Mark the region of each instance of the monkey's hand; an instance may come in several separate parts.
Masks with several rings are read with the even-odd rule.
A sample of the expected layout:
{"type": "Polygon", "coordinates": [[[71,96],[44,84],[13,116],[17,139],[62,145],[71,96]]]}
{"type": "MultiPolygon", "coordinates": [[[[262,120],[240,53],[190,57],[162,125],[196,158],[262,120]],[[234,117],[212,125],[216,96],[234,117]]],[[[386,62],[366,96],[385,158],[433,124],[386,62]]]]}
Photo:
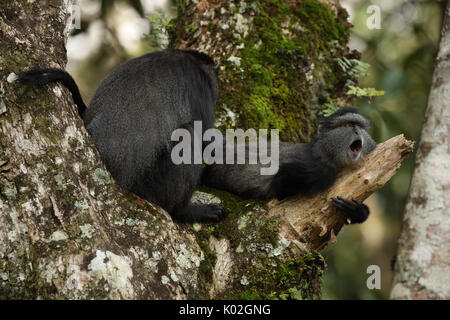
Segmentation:
{"type": "Polygon", "coordinates": [[[205,222],[219,222],[225,218],[226,216],[224,209],[220,206],[215,204],[211,204],[207,205],[199,206],[199,208],[197,212],[200,213],[198,217],[200,221],[205,222]]]}
{"type": "Polygon", "coordinates": [[[341,197],[337,197],[331,199],[334,206],[340,210],[347,218],[351,224],[356,223],[360,223],[364,222],[367,218],[370,212],[368,207],[364,204],[352,198],[352,201],[348,200],[341,197]]]}
{"type": "Polygon", "coordinates": [[[189,205],[179,210],[172,213],[172,217],[177,221],[186,223],[203,222],[219,222],[225,218],[225,213],[222,207],[218,205],[214,204],[203,205],[193,204],[189,204],[189,205]]]}

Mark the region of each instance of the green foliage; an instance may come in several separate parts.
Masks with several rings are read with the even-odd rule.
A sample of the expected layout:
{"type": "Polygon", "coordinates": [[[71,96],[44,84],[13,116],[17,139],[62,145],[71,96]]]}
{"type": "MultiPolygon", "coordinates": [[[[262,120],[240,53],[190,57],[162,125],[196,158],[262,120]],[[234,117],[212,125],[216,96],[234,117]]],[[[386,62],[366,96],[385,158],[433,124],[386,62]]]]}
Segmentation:
{"type": "Polygon", "coordinates": [[[357,59],[348,59],[343,57],[341,58],[337,58],[336,60],[339,66],[349,77],[345,85],[348,90],[346,93],[348,95],[352,95],[358,97],[370,97],[380,96],[384,95],[384,91],[380,91],[373,88],[362,88],[357,86],[357,82],[359,78],[364,76],[368,76],[367,70],[370,68],[370,64],[361,61],[357,59]]]}
{"type": "Polygon", "coordinates": [[[358,97],[371,97],[380,96],[384,95],[385,91],[380,91],[373,88],[362,88],[350,85],[347,94],[352,95],[354,95],[358,97]]]}
{"type": "Polygon", "coordinates": [[[156,51],[165,49],[168,46],[167,35],[169,29],[174,27],[173,23],[172,23],[170,18],[166,16],[165,10],[160,9],[153,13],[147,15],[147,19],[148,19],[151,25],[151,29],[147,37],[149,41],[149,46],[151,51],[156,51]]]}
{"type": "Polygon", "coordinates": [[[358,79],[359,78],[367,75],[367,71],[370,67],[370,64],[361,61],[357,59],[348,59],[344,57],[340,58],[337,58],[336,60],[340,68],[350,76],[350,77],[358,79]]]}
{"type": "Polygon", "coordinates": [[[331,102],[328,102],[323,105],[322,106],[322,112],[325,117],[327,117],[329,116],[338,110],[339,106],[333,101],[329,101],[331,102]]]}
{"type": "MultiPolygon", "coordinates": [[[[369,98],[369,102],[372,97],[380,96],[384,95],[384,91],[369,87],[363,88],[358,86],[358,81],[360,77],[369,76],[368,69],[370,68],[370,64],[364,62],[353,58],[349,59],[345,57],[337,58],[335,60],[337,64],[344,74],[347,79],[344,88],[348,89],[345,93],[349,96],[353,96],[359,98],[364,97],[369,98]]],[[[321,106],[323,116],[328,116],[334,113],[339,107],[337,103],[336,99],[329,99],[329,101],[321,106]]]]}

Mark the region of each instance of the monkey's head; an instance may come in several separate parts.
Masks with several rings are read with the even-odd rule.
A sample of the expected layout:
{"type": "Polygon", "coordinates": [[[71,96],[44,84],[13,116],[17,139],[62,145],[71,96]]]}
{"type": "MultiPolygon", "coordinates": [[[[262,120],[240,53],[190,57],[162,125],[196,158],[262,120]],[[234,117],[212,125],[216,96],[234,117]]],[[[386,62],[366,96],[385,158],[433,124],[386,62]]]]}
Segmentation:
{"type": "Polygon", "coordinates": [[[345,107],[340,109],[328,117],[324,118],[320,123],[315,143],[320,152],[326,159],[329,163],[339,169],[353,166],[359,162],[370,152],[375,148],[376,144],[368,133],[369,125],[369,121],[359,113],[359,111],[351,107],[345,107]]]}

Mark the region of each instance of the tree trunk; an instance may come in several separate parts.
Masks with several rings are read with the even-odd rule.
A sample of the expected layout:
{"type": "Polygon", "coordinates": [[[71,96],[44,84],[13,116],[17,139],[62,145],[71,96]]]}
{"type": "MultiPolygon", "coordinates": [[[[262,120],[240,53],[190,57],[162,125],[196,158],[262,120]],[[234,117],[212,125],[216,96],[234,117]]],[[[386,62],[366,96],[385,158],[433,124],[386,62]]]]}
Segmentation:
{"type": "Polygon", "coordinates": [[[450,230],[450,106],[450,2],[447,2],[443,21],[439,51],[436,59],[432,85],[418,149],[415,168],[404,213],[402,232],[399,241],[391,295],[391,299],[450,299],[450,256],[449,252],[450,230]]]}
{"type": "MultiPolygon", "coordinates": [[[[64,67],[66,62],[65,49],[68,1],[4,1],[0,3],[0,144],[0,298],[127,299],[244,298],[313,298],[320,295],[320,282],[324,267],[323,258],[315,251],[339,230],[333,224],[343,224],[341,218],[329,219],[337,215],[326,202],[315,208],[315,215],[308,211],[308,218],[301,219],[303,212],[289,213],[289,220],[284,212],[269,213],[266,203],[254,200],[244,201],[225,192],[205,190],[194,195],[193,200],[199,202],[220,202],[229,213],[226,220],[218,224],[176,225],[165,211],[118,188],[103,164],[73,105],[69,92],[57,84],[43,88],[26,88],[12,81],[15,73],[31,67],[64,67]],[[309,226],[325,226],[325,232],[304,233],[300,242],[283,233],[287,221],[299,221],[292,226],[301,236],[309,226]]],[[[338,73],[335,58],[353,55],[347,51],[348,28],[343,11],[335,4],[333,12],[328,5],[309,0],[297,3],[292,1],[250,2],[243,1],[234,6],[227,1],[201,1],[180,2],[179,16],[172,31],[172,45],[205,51],[222,63],[220,77],[222,90],[218,115],[223,127],[233,123],[243,128],[281,127],[284,138],[293,141],[307,140],[313,132],[319,100],[329,97],[342,101],[348,99],[341,91],[348,76],[338,73]]],[[[341,179],[346,195],[356,194],[361,200],[381,186],[377,177],[382,174],[388,180],[393,170],[364,171],[362,184],[368,187],[361,192],[341,179]]],[[[410,143],[401,138],[391,148],[368,158],[365,165],[388,153],[399,163],[410,150],[410,143]]],[[[296,198],[279,203],[288,206],[296,198]]],[[[328,198],[328,191],[317,197],[328,198]]]]}

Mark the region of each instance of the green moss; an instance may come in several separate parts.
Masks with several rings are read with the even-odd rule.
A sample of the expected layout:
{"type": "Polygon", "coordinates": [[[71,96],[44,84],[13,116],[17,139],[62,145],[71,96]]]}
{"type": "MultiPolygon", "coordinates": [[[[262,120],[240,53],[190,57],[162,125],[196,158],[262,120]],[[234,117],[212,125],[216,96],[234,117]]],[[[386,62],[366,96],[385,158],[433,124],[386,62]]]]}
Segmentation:
{"type": "Polygon", "coordinates": [[[322,278],[325,266],[323,258],[318,252],[313,251],[301,257],[288,259],[287,261],[270,264],[266,263],[264,269],[256,266],[250,271],[245,274],[248,280],[248,285],[225,299],[315,299],[320,298],[320,290],[322,278]]]}
{"type": "Polygon", "coordinates": [[[198,283],[200,288],[200,298],[209,298],[207,289],[212,280],[212,271],[216,262],[216,256],[214,252],[209,249],[209,242],[211,235],[217,239],[225,238],[230,240],[231,250],[242,254],[243,259],[246,253],[245,249],[241,251],[237,248],[246,248],[255,243],[260,244],[263,246],[267,244],[275,244],[278,238],[278,232],[279,220],[276,218],[267,219],[263,216],[266,210],[264,201],[254,200],[244,200],[227,192],[201,186],[200,191],[209,193],[220,199],[221,205],[224,209],[227,216],[225,220],[217,224],[202,224],[200,230],[191,227],[203,252],[205,259],[201,262],[198,279],[198,283]]]}
{"type": "Polygon", "coordinates": [[[264,242],[270,244],[275,247],[278,239],[278,232],[280,221],[278,217],[270,217],[272,218],[267,218],[263,220],[261,220],[260,235],[260,239],[264,242]]]}
{"type": "MultiPolygon", "coordinates": [[[[302,298],[311,298],[319,296],[316,289],[320,287],[320,286],[315,287],[316,280],[322,276],[323,270],[323,259],[319,253],[315,252],[311,252],[304,255],[303,257],[295,259],[291,259],[279,265],[274,275],[275,281],[283,288],[291,288],[286,291],[294,292],[291,290],[294,289],[301,292],[302,298]]],[[[281,292],[280,295],[286,294],[286,292],[281,292]]]]}
{"type": "MultiPolygon", "coordinates": [[[[37,128],[39,132],[41,137],[50,145],[55,145],[59,142],[58,136],[60,135],[59,131],[54,128],[52,128],[51,124],[51,120],[47,117],[43,117],[42,114],[49,114],[45,112],[43,112],[40,116],[38,115],[33,117],[33,121],[35,122],[35,127],[33,128],[37,128]]],[[[52,151],[52,155],[59,155],[59,151],[53,150],[52,151]]]]}
{"type": "MultiPolygon", "coordinates": [[[[215,189],[202,186],[198,190],[209,193],[220,199],[221,205],[224,209],[227,216],[225,220],[218,224],[205,224],[201,231],[196,234],[201,235],[208,241],[210,234],[218,239],[225,238],[232,240],[232,246],[236,248],[239,244],[240,234],[246,234],[247,229],[253,229],[253,232],[264,233],[266,239],[270,238],[269,234],[270,232],[264,228],[269,227],[269,224],[260,223],[258,226],[247,226],[243,229],[239,229],[239,219],[247,214],[256,214],[261,215],[261,219],[254,219],[252,220],[265,221],[262,215],[265,211],[266,206],[265,201],[256,199],[246,200],[225,191],[215,189]]],[[[271,231],[276,235],[278,231],[270,224],[271,231]]]]}
{"type": "Polygon", "coordinates": [[[335,13],[326,5],[315,0],[305,0],[301,5],[299,9],[295,11],[295,15],[306,25],[311,33],[322,36],[322,40],[315,43],[322,45],[325,50],[330,48],[332,41],[337,40],[342,45],[346,45],[349,35],[349,31],[348,26],[335,18],[335,13]]]}
{"type": "Polygon", "coordinates": [[[199,242],[199,244],[204,254],[204,260],[201,261],[199,268],[199,278],[201,281],[200,285],[201,284],[206,283],[211,283],[213,280],[213,271],[216,261],[216,255],[210,249],[209,251],[208,242],[204,240],[199,242]]]}
{"type": "Polygon", "coordinates": [[[9,71],[7,72],[12,72],[17,73],[27,68],[31,68],[37,61],[37,57],[31,57],[17,48],[13,48],[9,51],[8,48],[3,48],[1,56],[1,64],[3,69],[9,71]]]}
{"type": "Polygon", "coordinates": [[[39,277],[39,267],[37,264],[39,253],[40,252],[33,247],[29,247],[29,251],[16,251],[14,254],[14,262],[12,262],[8,259],[0,259],[0,270],[2,270],[2,276],[6,276],[6,280],[0,277],[0,300],[10,300],[35,299],[39,297],[51,296],[53,294],[57,292],[57,290],[55,286],[46,282],[39,277]]]}
{"type": "Polygon", "coordinates": [[[200,228],[192,228],[196,236],[205,258],[201,263],[198,281],[201,293],[198,298],[209,298],[207,289],[212,280],[213,269],[216,262],[216,254],[209,249],[209,240],[212,235],[218,239],[225,238],[230,240],[231,251],[237,254],[234,258],[236,264],[242,263],[246,265],[244,274],[238,276],[248,280],[239,287],[234,289],[234,293],[224,298],[229,299],[291,299],[295,298],[312,299],[320,296],[320,284],[324,266],[323,258],[315,251],[298,258],[287,258],[283,255],[282,250],[275,250],[281,245],[278,233],[280,221],[278,217],[265,218],[267,209],[264,201],[252,200],[245,200],[226,192],[201,186],[200,191],[212,194],[221,200],[221,204],[225,209],[228,215],[226,219],[218,224],[202,224],[200,228]],[[252,261],[250,267],[248,261],[249,257],[252,261]]]}
{"type": "MultiPolygon", "coordinates": [[[[229,74],[225,77],[232,82],[222,88],[219,105],[226,105],[239,116],[236,126],[245,129],[250,128],[279,129],[281,140],[298,141],[308,141],[315,128],[315,124],[311,122],[310,108],[311,96],[311,77],[327,80],[324,88],[333,96],[340,95],[340,77],[335,75],[333,60],[337,50],[343,52],[349,36],[348,25],[345,21],[345,17],[338,16],[326,5],[314,0],[306,0],[300,3],[289,4],[281,0],[255,1],[258,14],[254,16],[253,22],[254,30],[236,44],[243,45],[239,55],[240,65],[233,64],[227,56],[221,61],[229,74]]],[[[225,130],[228,123],[224,122],[220,129],[225,130]]]]}
{"type": "Polygon", "coordinates": [[[264,268],[256,266],[250,271],[246,273],[248,284],[233,294],[223,299],[249,299],[253,300],[258,299],[317,299],[321,297],[320,287],[325,266],[323,258],[318,252],[313,251],[301,257],[293,259],[289,259],[283,262],[279,261],[275,264],[266,264],[264,268]]]}

